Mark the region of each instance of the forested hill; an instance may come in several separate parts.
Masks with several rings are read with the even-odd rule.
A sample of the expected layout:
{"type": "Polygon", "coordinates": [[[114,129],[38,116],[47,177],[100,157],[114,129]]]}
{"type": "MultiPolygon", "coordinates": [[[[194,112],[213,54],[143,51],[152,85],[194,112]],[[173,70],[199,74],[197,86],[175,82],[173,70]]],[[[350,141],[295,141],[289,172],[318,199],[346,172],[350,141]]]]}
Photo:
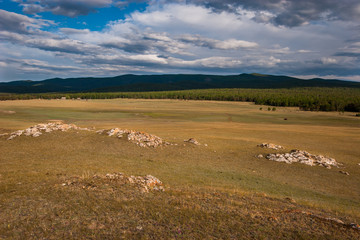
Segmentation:
{"type": "Polygon", "coordinates": [[[112,92],[116,91],[127,92],[158,91],[171,90],[203,89],[220,88],[267,88],[284,88],[307,87],[339,87],[360,88],[360,83],[347,81],[335,80],[327,80],[318,78],[314,79],[306,80],[285,76],[281,76],[254,74],[246,74],[222,76],[220,75],[170,74],[172,75],[123,75],[114,77],[100,78],[69,78],[65,79],[57,78],[40,81],[17,81],[0,83],[0,92],[7,93],[35,93],[58,92],[112,92]]]}

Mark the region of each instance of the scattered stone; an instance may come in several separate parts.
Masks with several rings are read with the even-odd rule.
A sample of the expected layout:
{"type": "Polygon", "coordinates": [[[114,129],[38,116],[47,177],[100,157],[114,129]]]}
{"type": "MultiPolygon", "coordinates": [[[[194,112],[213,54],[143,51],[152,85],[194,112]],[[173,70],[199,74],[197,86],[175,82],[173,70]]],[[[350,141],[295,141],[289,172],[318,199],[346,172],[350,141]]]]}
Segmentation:
{"type": "Polygon", "coordinates": [[[360,163],[357,164],[360,166],[360,163]]]}
{"type": "Polygon", "coordinates": [[[259,158],[261,158],[265,157],[261,154],[260,154],[255,157],[259,158]]]}
{"type": "Polygon", "coordinates": [[[5,110],[4,111],[0,111],[0,113],[9,114],[15,114],[16,112],[15,111],[5,110]]]}
{"type": "Polygon", "coordinates": [[[165,191],[163,184],[159,179],[151,175],[141,176],[127,176],[119,172],[115,173],[109,173],[104,176],[94,175],[92,178],[91,185],[87,182],[82,181],[82,179],[78,177],[74,177],[68,180],[61,184],[61,186],[72,186],[84,189],[92,190],[98,188],[99,182],[104,185],[104,182],[95,180],[104,180],[117,183],[124,184],[130,184],[135,186],[140,189],[141,192],[147,193],[151,191],[165,191]]]}
{"type": "Polygon", "coordinates": [[[62,131],[64,132],[70,130],[83,130],[90,131],[90,129],[86,128],[81,128],[73,124],[65,124],[61,121],[54,121],[56,122],[52,122],[44,124],[38,124],[34,126],[28,128],[24,130],[20,130],[10,133],[10,137],[6,140],[11,140],[22,135],[36,137],[38,137],[43,134],[43,132],[49,133],[53,131],[62,131]]]}
{"type": "Polygon", "coordinates": [[[338,171],[341,173],[345,175],[350,175],[348,172],[344,171],[338,171]]]}
{"type": "Polygon", "coordinates": [[[341,220],[337,218],[327,217],[322,216],[318,214],[313,213],[308,211],[303,211],[295,209],[290,209],[292,210],[286,210],[283,212],[290,213],[295,213],[304,214],[311,217],[324,221],[326,221],[341,225],[345,227],[352,228],[358,230],[360,230],[360,225],[355,223],[352,223],[348,224],[341,220]]]}
{"type": "MultiPolygon", "coordinates": [[[[119,138],[123,138],[125,134],[127,139],[127,140],[136,144],[141,147],[151,147],[155,148],[162,145],[172,145],[159,137],[148,133],[137,131],[125,129],[113,128],[105,133],[109,136],[115,136],[119,138]]],[[[106,131],[107,130],[100,130],[103,132],[97,131],[100,134],[106,131]]]]}
{"type": "Polygon", "coordinates": [[[196,145],[200,145],[200,144],[196,139],[192,138],[191,138],[187,140],[184,140],[184,142],[186,142],[191,143],[196,145]]]}
{"type": "MultiPolygon", "coordinates": [[[[101,129],[95,132],[102,135],[105,131],[108,136],[115,136],[121,139],[125,135],[128,141],[132,142],[136,144],[141,147],[151,147],[155,148],[162,145],[173,145],[170,143],[165,141],[159,137],[148,133],[124,129],[115,128],[108,130],[101,129]]],[[[50,123],[42,124],[38,124],[34,126],[28,128],[24,130],[20,130],[10,133],[11,134],[5,133],[0,135],[3,136],[10,135],[6,140],[11,140],[22,135],[28,136],[37,137],[41,136],[44,132],[49,133],[53,131],[61,131],[65,132],[69,130],[86,131],[94,131],[89,128],[82,128],[77,126],[73,124],[66,124],[61,121],[55,121],[50,123]]]]}
{"type": "Polygon", "coordinates": [[[204,144],[205,147],[208,147],[208,144],[204,144]]]}
{"type": "Polygon", "coordinates": [[[259,145],[258,146],[258,147],[265,148],[273,149],[276,150],[283,149],[285,148],[279,145],[276,145],[272,143],[263,143],[259,145]]]}
{"type": "MultiPolygon", "coordinates": [[[[7,133],[2,133],[4,134],[0,134],[0,137],[10,135],[7,133]]],[[[360,164],[359,163],[359,165],[360,165],[360,164]]]]}
{"type": "Polygon", "coordinates": [[[273,154],[269,154],[265,157],[269,160],[279,162],[284,162],[288,164],[295,163],[300,163],[305,164],[310,166],[314,166],[316,165],[325,167],[329,169],[333,166],[338,167],[343,164],[338,163],[335,159],[322,156],[323,155],[314,155],[302,150],[293,150],[289,153],[285,153],[283,154],[277,153],[273,154]]]}

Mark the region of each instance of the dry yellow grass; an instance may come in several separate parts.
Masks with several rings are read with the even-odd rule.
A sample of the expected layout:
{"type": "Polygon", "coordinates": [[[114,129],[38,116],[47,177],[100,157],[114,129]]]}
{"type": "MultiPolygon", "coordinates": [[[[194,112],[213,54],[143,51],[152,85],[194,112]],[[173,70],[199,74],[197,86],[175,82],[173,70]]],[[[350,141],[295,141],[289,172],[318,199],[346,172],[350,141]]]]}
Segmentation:
{"type": "Polygon", "coordinates": [[[0,238],[21,238],[22,234],[30,238],[87,238],[113,238],[118,234],[125,238],[240,238],[257,238],[280,235],[284,238],[338,238],[359,236],[357,231],[296,212],[281,212],[287,209],[299,209],[339,218],[347,222],[360,222],[360,119],[345,113],[302,112],[294,108],[279,108],[274,112],[259,110],[259,106],[247,103],[231,102],[120,99],[116,100],[37,100],[0,102],[0,133],[26,128],[35,124],[57,119],[83,127],[110,128],[115,127],[139,130],[154,134],[179,145],[153,149],[140,148],[126,141],[89,132],[54,132],[35,138],[23,136],[7,142],[5,137],[0,137],[0,197],[1,219],[6,219],[0,225],[0,238]],[[111,172],[123,172],[129,175],[153,175],[162,180],[169,189],[164,193],[143,195],[131,189],[120,189],[114,186],[112,192],[99,189],[91,192],[80,189],[69,189],[59,187],[63,181],[74,176],[81,176],[88,182],[94,174],[105,174],[111,172]],[[254,158],[256,154],[274,152],[255,147],[264,141],[282,145],[288,150],[295,148],[332,157],[343,164],[349,176],[340,174],[338,169],[328,169],[297,164],[290,165],[254,158]],[[209,147],[184,144],[183,139],[195,138],[201,143],[206,143],[209,147]],[[207,225],[212,229],[202,229],[194,224],[207,225]],[[283,201],[287,197],[294,199],[296,204],[283,201]],[[124,214],[123,219],[117,214],[120,210],[124,214]],[[114,228],[114,221],[120,224],[114,228]],[[311,223],[318,232],[311,229],[311,223]],[[15,111],[12,115],[6,111],[15,111]],[[138,226],[139,221],[144,223],[138,226]]]}

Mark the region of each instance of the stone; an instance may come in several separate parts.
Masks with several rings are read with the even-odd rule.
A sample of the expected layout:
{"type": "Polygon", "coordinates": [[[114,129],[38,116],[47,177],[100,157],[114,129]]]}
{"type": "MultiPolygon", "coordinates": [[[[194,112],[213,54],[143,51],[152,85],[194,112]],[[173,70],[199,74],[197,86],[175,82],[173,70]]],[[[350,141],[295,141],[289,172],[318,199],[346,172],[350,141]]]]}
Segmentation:
{"type": "Polygon", "coordinates": [[[30,127],[24,130],[20,130],[10,133],[10,137],[7,139],[10,140],[14,138],[22,135],[35,137],[39,137],[44,132],[48,133],[54,131],[67,131],[71,129],[78,130],[89,130],[86,128],[80,128],[73,124],[65,124],[61,121],[55,121],[50,123],[42,124],[38,124],[30,127]]]}
{"type": "MultiPolygon", "coordinates": [[[[155,148],[164,145],[173,145],[170,143],[165,141],[159,137],[148,133],[124,129],[114,128],[107,131],[103,129],[95,132],[102,135],[105,131],[108,136],[115,136],[119,138],[127,137],[127,140],[136,144],[141,147],[151,147],[155,148]]],[[[9,134],[1,134],[0,136],[10,135],[7,140],[11,140],[15,138],[24,134],[26,136],[39,137],[44,132],[48,133],[54,131],[61,131],[65,132],[69,130],[86,131],[93,131],[92,129],[79,127],[73,124],[66,124],[61,121],[57,121],[53,120],[55,121],[49,123],[43,124],[38,124],[34,126],[28,128],[24,130],[20,130],[13,132],[9,134]]]]}
{"type": "Polygon", "coordinates": [[[342,165],[343,164],[337,163],[335,159],[326,157],[321,155],[314,155],[302,150],[293,150],[289,153],[288,153],[280,154],[282,153],[269,154],[265,157],[269,160],[279,162],[284,162],[288,164],[296,163],[300,163],[305,164],[310,166],[314,166],[316,165],[325,167],[329,169],[332,167],[338,167],[342,165]]]}
{"type": "Polygon", "coordinates": [[[261,158],[265,157],[261,154],[260,154],[255,157],[259,158],[261,158]]]}
{"type": "Polygon", "coordinates": [[[191,143],[196,145],[200,145],[200,144],[197,140],[193,138],[189,138],[188,140],[184,140],[184,142],[186,142],[191,143]]]}
{"type": "Polygon", "coordinates": [[[338,171],[341,173],[345,175],[350,175],[348,172],[344,171],[338,171]]]}
{"type": "Polygon", "coordinates": [[[285,148],[283,147],[282,146],[271,143],[263,143],[259,145],[258,146],[258,147],[272,149],[276,150],[283,149],[285,148]]]}

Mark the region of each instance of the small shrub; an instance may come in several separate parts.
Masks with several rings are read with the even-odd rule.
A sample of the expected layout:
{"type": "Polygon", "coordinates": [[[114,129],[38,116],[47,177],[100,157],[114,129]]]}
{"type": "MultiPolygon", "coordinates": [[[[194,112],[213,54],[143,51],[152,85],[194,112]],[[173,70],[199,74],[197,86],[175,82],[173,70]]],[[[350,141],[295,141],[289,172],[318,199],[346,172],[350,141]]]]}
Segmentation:
{"type": "Polygon", "coordinates": [[[271,109],[272,108],[268,107],[268,111],[271,111],[271,109]]]}
{"type": "Polygon", "coordinates": [[[262,107],[260,107],[259,110],[262,110],[262,107]]]}
{"type": "Polygon", "coordinates": [[[272,111],[276,111],[276,108],[274,107],[273,106],[272,111]]]}
{"type": "Polygon", "coordinates": [[[358,113],[354,116],[359,117],[360,117],[360,113],[358,113]]]}

